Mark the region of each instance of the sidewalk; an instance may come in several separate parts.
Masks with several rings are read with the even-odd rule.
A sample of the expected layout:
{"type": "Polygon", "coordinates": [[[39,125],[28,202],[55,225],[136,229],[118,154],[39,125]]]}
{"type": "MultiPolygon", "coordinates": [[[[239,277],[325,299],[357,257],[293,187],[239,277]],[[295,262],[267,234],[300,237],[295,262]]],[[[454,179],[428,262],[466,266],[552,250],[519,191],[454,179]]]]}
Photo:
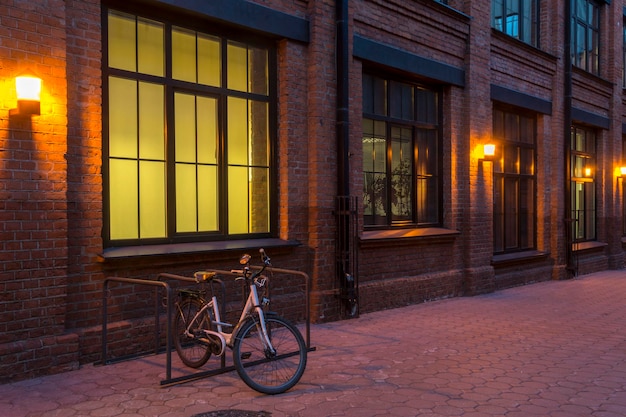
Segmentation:
{"type": "Polygon", "coordinates": [[[151,356],[105,366],[85,366],[77,371],[0,386],[0,417],[96,416],[223,417],[424,416],[505,417],[626,417],[626,270],[593,274],[566,281],[552,281],[519,287],[481,296],[445,300],[363,315],[357,319],[311,326],[311,345],[317,349],[309,353],[307,369],[300,383],[289,392],[275,396],[265,396],[249,389],[234,372],[167,387],[160,387],[160,381],[165,379],[165,355],[151,356]]]}

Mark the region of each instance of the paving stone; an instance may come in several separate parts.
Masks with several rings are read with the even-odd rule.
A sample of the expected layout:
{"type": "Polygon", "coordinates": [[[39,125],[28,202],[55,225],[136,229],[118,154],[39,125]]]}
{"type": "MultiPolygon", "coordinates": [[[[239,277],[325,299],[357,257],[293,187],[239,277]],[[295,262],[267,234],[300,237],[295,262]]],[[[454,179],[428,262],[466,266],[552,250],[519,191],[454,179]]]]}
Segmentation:
{"type": "MultiPolygon", "coordinates": [[[[0,417],[149,417],[259,417],[263,411],[272,417],[390,416],[451,417],[613,417],[626,415],[626,349],[622,330],[626,309],[626,270],[597,273],[567,281],[548,281],[474,297],[450,299],[363,315],[358,319],[311,325],[311,343],[316,349],[310,353],[307,369],[300,383],[287,393],[269,397],[251,390],[232,372],[176,385],[161,386],[159,382],[165,378],[165,355],[157,355],[104,366],[86,365],[76,371],[0,386],[0,417]]],[[[174,352],[172,356],[174,377],[196,372],[183,367],[174,352]]],[[[211,359],[206,367],[219,368],[219,361],[211,359]]]]}

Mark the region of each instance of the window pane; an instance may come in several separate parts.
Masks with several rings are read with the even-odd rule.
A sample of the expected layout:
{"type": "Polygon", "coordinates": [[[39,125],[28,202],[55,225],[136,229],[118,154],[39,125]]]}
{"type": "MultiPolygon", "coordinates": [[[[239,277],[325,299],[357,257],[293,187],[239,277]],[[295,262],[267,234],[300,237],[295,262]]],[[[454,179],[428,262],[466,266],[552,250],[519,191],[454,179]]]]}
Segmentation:
{"type": "Polygon", "coordinates": [[[213,98],[201,97],[197,97],[197,160],[202,163],[217,164],[218,126],[217,120],[218,116],[217,100],[213,98]]]}
{"type": "Polygon", "coordinates": [[[412,134],[412,130],[407,128],[392,127],[391,138],[391,193],[391,205],[393,220],[412,220],[412,215],[413,187],[412,183],[413,175],[413,160],[412,151],[413,147],[412,134]]]}
{"type": "Polygon", "coordinates": [[[159,76],[164,76],[164,37],[162,24],[151,21],[141,19],[138,21],[137,28],[138,72],[159,76]]]}
{"type": "Polygon", "coordinates": [[[164,162],[141,161],[139,166],[140,186],[140,233],[140,238],[151,238],[164,237],[166,233],[165,199],[166,179],[164,162]]]}
{"type": "Polygon", "coordinates": [[[364,194],[364,211],[366,224],[377,224],[375,219],[378,215],[383,219],[386,215],[386,132],[385,123],[368,119],[363,119],[363,136],[362,140],[363,154],[364,194]]]}
{"type": "Polygon", "coordinates": [[[121,13],[110,11],[108,17],[108,60],[109,67],[132,71],[136,71],[136,34],[135,17],[121,13]]]}
{"type": "Polygon", "coordinates": [[[504,252],[504,238],[505,234],[504,227],[504,217],[505,213],[504,206],[504,176],[494,176],[494,223],[493,227],[494,239],[494,252],[504,252]]]}
{"type": "Polygon", "coordinates": [[[248,165],[248,129],[247,100],[229,97],[228,102],[228,163],[232,165],[248,165]]]}
{"type": "Polygon", "coordinates": [[[519,205],[518,197],[519,193],[518,184],[518,178],[505,178],[504,197],[504,205],[505,215],[504,219],[505,235],[505,249],[513,249],[518,248],[518,203],[519,205]]]}
{"type": "Polygon", "coordinates": [[[139,213],[138,188],[139,188],[137,180],[138,176],[137,162],[133,160],[124,160],[112,159],[109,163],[109,188],[110,204],[109,209],[110,235],[111,239],[131,239],[139,237],[138,213],[139,213]]]}
{"type": "Polygon", "coordinates": [[[262,166],[268,166],[269,162],[269,132],[268,103],[250,100],[249,103],[249,111],[250,153],[250,161],[251,165],[262,166]]]}
{"type": "Polygon", "coordinates": [[[185,162],[196,163],[196,99],[194,95],[187,94],[175,93],[175,108],[175,156],[177,162],[185,162]]]}
{"type": "Polygon", "coordinates": [[[249,92],[253,93],[266,95],[268,92],[268,60],[267,51],[264,49],[249,47],[248,68],[249,74],[248,76],[250,85],[249,92]]]}
{"type": "Polygon", "coordinates": [[[197,81],[196,71],[197,73],[196,58],[196,38],[195,33],[191,31],[187,31],[183,29],[176,28],[172,30],[172,74],[173,78],[194,83],[197,81]]]}
{"type": "Polygon", "coordinates": [[[437,131],[432,129],[419,129],[417,132],[417,186],[417,220],[419,224],[434,223],[438,222],[439,203],[438,174],[438,164],[439,164],[437,131]]]}
{"type": "Polygon", "coordinates": [[[196,166],[189,164],[182,164],[180,163],[176,165],[176,228],[177,232],[197,232],[197,189],[196,166]]]}
{"type": "Polygon", "coordinates": [[[198,165],[198,231],[217,231],[219,228],[219,208],[220,206],[217,170],[217,166],[210,166],[198,165]]]}
{"type": "Polygon", "coordinates": [[[363,112],[366,113],[387,116],[387,108],[386,81],[380,78],[365,74],[363,78],[363,112]]]}
{"type": "Polygon", "coordinates": [[[250,211],[249,215],[250,221],[250,233],[264,233],[269,232],[270,228],[269,205],[269,169],[265,168],[251,168],[250,171],[251,176],[250,181],[249,205],[250,211]]]}
{"type": "Polygon", "coordinates": [[[213,86],[221,86],[221,50],[219,38],[202,34],[198,34],[198,83],[213,86]]]}
{"type": "Polygon", "coordinates": [[[527,248],[534,247],[534,237],[535,233],[534,228],[535,227],[534,222],[535,215],[534,210],[534,197],[535,193],[534,186],[534,180],[530,179],[520,179],[520,223],[519,227],[520,239],[520,246],[523,248],[527,248]]]}
{"type": "Polygon", "coordinates": [[[232,42],[228,42],[227,53],[228,88],[240,91],[248,91],[248,74],[247,49],[245,45],[232,42]]]}
{"type": "Polygon", "coordinates": [[[165,122],[164,87],[161,85],[139,82],[139,157],[145,159],[152,159],[165,160],[165,122]]]}
{"type": "Polygon", "coordinates": [[[248,183],[248,179],[249,171],[247,167],[235,167],[231,166],[228,170],[228,189],[233,191],[229,193],[228,200],[228,212],[229,234],[241,234],[249,232],[248,201],[248,194],[249,190],[248,183]]]}
{"type": "Polygon", "coordinates": [[[109,77],[109,155],[113,157],[118,157],[137,158],[137,152],[138,120],[137,109],[138,105],[137,90],[137,82],[133,80],[129,80],[115,77],[109,77]]]}
{"type": "Polygon", "coordinates": [[[436,92],[424,89],[418,88],[416,90],[416,94],[417,120],[425,123],[436,124],[438,121],[438,109],[437,96],[436,92]]]}
{"type": "Polygon", "coordinates": [[[414,120],[413,87],[410,85],[397,82],[390,82],[390,117],[406,120],[414,120]]]}

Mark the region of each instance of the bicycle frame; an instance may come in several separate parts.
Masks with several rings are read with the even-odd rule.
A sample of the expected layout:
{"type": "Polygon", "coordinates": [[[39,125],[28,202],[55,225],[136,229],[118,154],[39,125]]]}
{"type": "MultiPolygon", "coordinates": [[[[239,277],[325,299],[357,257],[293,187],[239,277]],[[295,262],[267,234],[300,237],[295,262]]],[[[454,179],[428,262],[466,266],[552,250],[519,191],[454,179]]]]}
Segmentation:
{"type": "Polygon", "coordinates": [[[207,335],[212,335],[219,338],[221,342],[221,348],[219,356],[223,355],[226,347],[232,348],[235,339],[240,328],[248,318],[254,319],[254,314],[255,310],[258,317],[257,325],[260,325],[261,329],[259,336],[264,347],[273,356],[276,352],[271,343],[267,330],[265,320],[265,314],[259,300],[258,293],[254,279],[249,286],[250,289],[249,294],[237,324],[235,326],[232,333],[224,333],[222,327],[232,327],[232,324],[221,321],[218,302],[216,296],[212,296],[211,301],[205,304],[196,314],[190,322],[189,326],[185,331],[188,336],[195,337],[190,330],[193,325],[198,319],[207,309],[212,308],[215,319],[210,321],[217,326],[217,331],[206,329],[201,330],[207,335]]]}

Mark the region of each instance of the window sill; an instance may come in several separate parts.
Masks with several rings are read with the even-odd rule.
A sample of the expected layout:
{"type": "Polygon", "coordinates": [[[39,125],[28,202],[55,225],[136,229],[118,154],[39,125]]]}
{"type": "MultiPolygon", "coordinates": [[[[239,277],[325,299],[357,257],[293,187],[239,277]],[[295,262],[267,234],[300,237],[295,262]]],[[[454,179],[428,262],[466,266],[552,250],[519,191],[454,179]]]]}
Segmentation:
{"type": "Polygon", "coordinates": [[[587,251],[597,249],[602,249],[609,245],[608,244],[603,242],[593,241],[588,241],[584,242],[572,243],[572,251],[576,252],[587,251]]]}
{"type": "Polygon", "coordinates": [[[194,254],[213,252],[240,251],[243,250],[263,248],[296,247],[300,245],[300,242],[291,240],[284,240],[275,238],[259,239],[201,242],[156,245],[134,246],[107,248],[99,256],[100,262],[138,258],[142,258],[154,256],[194,254]]]}
{"type": "Polygon", "coordinates": [[[549,256],[549,253],[536,250],[528,250],[530,251],[525,251],[506,254],[494,255],[492,259],[492,266],[502,266],[514,264],[519,263],[523,263],[531,261],[538,261],[543,260],[549,256]]]}
{"type": "Polygon", "coordinates": [[[417,228],[385,230],[365,231],[360,238],[361,244],[374,244],[383,242],[387,243],[392,242],[403,242],[427,239],[452,239],[461,234],[459,231],[442,228],[430,227],[432,228],[417,228]]]}

